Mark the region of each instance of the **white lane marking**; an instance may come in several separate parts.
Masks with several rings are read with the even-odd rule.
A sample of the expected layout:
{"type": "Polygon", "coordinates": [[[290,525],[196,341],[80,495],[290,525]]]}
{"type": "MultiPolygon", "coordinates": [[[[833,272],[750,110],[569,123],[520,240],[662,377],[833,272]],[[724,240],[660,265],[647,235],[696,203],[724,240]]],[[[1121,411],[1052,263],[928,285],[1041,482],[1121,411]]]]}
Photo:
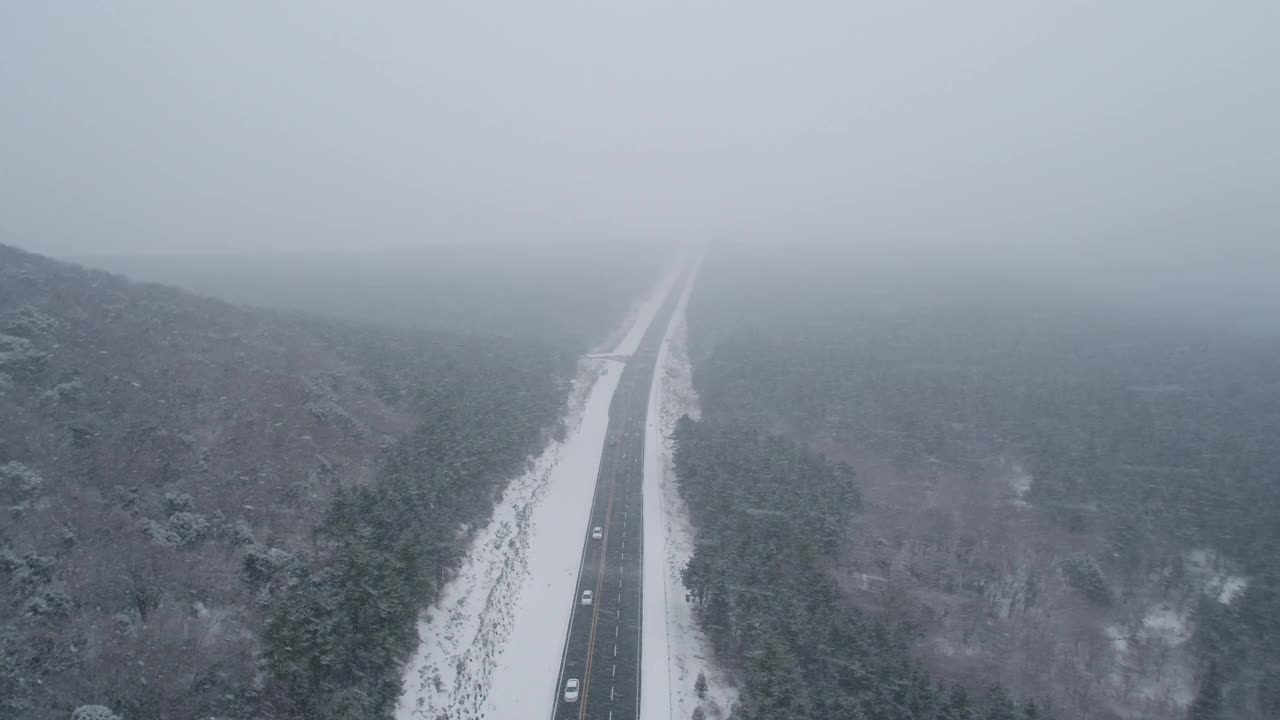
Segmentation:
{"type": "Polygon", "coordinates": [[[617,648],[616,643],[615,644],[613,647],[613,655],[616,657],[617,648]]]}
{"type": "Polygon", "coordinates": [[[618,587],[621,588],[622,586],[622,578],[619,579],[618,587]]]}
{"type": "Polygon", "coordinates": [[[625,552],[622,552],[621,555],[621,559],[624,560],[625,560],[625,552]]]}
{"type": "Polygon", "coordinates": [[[615,627],[615,640],[618,636],[618,632],[619,628],[617,627],[615,627]]]}
{"type": "Polygon", "coordinates": [[[612,684],[611,687],[610,701],[611,703],[614,699],[614,694],[615,688],[612,684]]]}
{"type": "Polygon", "coordinates": [[[612,671],[611,676],[616,676],[616,664],[612,666],[612,671]]]}

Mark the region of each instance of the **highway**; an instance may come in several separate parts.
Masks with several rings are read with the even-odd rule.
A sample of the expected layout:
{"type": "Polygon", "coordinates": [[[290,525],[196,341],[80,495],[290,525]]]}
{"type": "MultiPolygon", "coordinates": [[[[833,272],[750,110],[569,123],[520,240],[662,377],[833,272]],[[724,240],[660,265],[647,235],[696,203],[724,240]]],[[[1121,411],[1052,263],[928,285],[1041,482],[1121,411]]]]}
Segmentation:
{"type": "Polygon", "coordinates": [[[658,350],[685,283],[689,279],[687,271],[675,282],[633,355],[627,359],[610,405],[607,437],[600,463],[589,522],[584,529],[584,541],[578,585],[572,598],[573,610],[564,645],[552,712],[552,720],[638,720],[640,699],[643,518],[642,492],[645,420],[658,350]],[[575,701],[565,701],[564,690],[568,679],[579,679],[579,698],[575,701]],[[581,604],[582,591],[592,591],[592,605],[581,604]],[[602,538],[592,539],[592,528],[602,529],[602,538]]]}

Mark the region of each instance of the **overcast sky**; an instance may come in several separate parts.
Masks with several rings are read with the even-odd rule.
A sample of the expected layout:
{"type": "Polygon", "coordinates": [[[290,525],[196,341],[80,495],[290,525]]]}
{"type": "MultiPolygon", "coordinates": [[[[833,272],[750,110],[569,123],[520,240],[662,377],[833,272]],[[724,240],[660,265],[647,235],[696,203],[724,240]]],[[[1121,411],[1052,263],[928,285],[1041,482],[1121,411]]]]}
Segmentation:
{"type": "Polygon", "coordinates": [[[0,3],[0,240],[54,255],[151,251],[400,247],[447,240],[738,236],[778,240],[815,236],[862,242],[926,237],[944,242],[1102,242],[1141,237],[1185,243],[1274,243],[1280,236],[1280,3],[1270,0],[981,1],[685,2],[307,2],[0,3]]]}

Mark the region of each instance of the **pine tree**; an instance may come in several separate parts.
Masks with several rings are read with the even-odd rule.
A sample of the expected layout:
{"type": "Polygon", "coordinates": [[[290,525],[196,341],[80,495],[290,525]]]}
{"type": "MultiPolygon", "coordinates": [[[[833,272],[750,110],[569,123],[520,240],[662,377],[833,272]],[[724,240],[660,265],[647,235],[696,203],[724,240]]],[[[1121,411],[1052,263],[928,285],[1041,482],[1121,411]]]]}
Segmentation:
{"type": "Polygon", "coordinates": [[[1000,685],[995,685],[989,690],[984,702],[984,715],[989,720],[1017,720],[1017,714],[1016,707],[1006,691],[1000,685]]]}
{"type": "Polygon", "coordinates": [[[1210,664],[1208,671],[1196,697],[1188,710],[1188,720],[1217,720],[1222,717],[1221,710],[1221,683],[1216,664],[1210,664]]]}
{"type": "Polygon", "coordinates": [[[697,695],[700,699],[705,699],[708,688],[707,680],[705,674],[700,671],[695,681],[694,688],[697,695]]]}
{"type": "Polygon", "coordinates": [[[953,686],[946,701],[940,709],[939,718],[947,720],[971,720],[972,716],[970,700],[967,692],[962,686],[953,686]]]}

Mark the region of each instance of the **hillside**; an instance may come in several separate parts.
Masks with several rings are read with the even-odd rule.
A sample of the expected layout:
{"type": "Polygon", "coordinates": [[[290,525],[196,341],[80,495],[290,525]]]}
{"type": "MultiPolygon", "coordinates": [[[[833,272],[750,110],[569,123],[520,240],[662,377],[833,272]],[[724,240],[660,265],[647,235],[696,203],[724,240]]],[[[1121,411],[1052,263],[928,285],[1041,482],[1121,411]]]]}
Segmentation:
{"type": "Polygon", "coordinates": [[[1274,439],[1280,427],[1280,340],[1221,333],[1097,300],[1085,302],[1026,285],[996,283],[994,274],[937,285],[929,273],[875,275],[847,262],[798,261],[762,250],[710,258],[689,309],[695,378],[706,418],[780,436],[853,468],[863,509],[846,524],[842,547],[825,566],[843,601],[888,623],[912,628],[912,652],[935,676],[978,689],[999,682],[1014,694],[1044,702],[1058,717],[1154,718],[1275,717],[1280,710],[1273,683],[1280,658],[1262,638],[1274,637],[1277,566],[1280,456],[1274,439]]]}
{"type": "Polygon", "coordinates": [[[259,306],[306,310],[373,324],[463,332],[483,332],[516,337],[530,336],[586,351],[614,329],[634,299],[653,283],[667,254],[647,245],[564,243],[442,244],[414,250],[334,253],[115,256],[83,258],[83,263],[145,281],[160,281],[214,297],[259,306]]]}
{"type": "Polygon", "coordinates": [[[144,285],[0,246],[0,576],[0,716],[64,719],[79,705],[104,705],[126,718],[284,717],[375,717],[386,712],[398,692],[397,665],[415,642],[414,619],[454,562],[468,525],[484,520],[504,480],[554,431],[575,359],[548,343],[480,335],[376,329],[306,316],[239,308],[160,286],[144,285]]]}

